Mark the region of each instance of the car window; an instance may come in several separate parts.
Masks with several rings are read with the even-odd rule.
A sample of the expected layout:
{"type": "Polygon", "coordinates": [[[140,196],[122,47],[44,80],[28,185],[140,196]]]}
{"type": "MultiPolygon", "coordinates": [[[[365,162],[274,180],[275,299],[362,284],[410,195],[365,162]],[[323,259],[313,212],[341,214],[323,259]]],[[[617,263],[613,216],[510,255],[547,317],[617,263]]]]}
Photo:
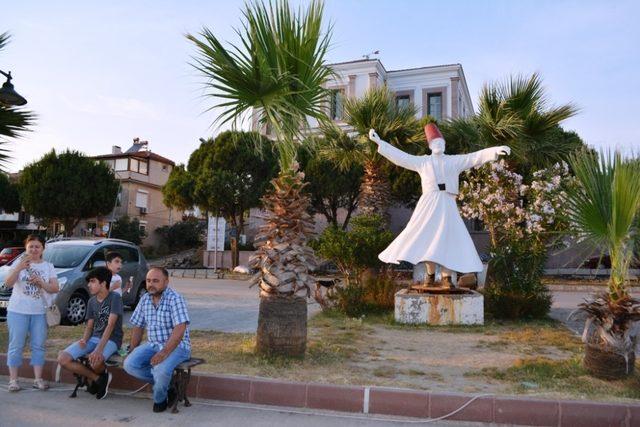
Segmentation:
{"type": "Polygon", "coordinates": [[[105,248],[98,248],[95,252],[90,258],[85,265],[84,270],[90,270],[94,268],[96,262],[100,261],[105,262],[106,262],[105,253],[105,248]]]}
{"type": "Polygon", "coordinates": [[[78,266],[83,261],[93,248],[89,246],[54,245],[47,245],[43,255],[43,259],[53,264],[57,268],[73,268],[78,266]]]}
{"type": "Polygon", "coordinates": [[[126,246],[109,246],[107,249],[108,252],[114,251],[120,253],[123,258],[123,264],[138,263],[139,261],[138,251],[134,248],[126,246]]]}

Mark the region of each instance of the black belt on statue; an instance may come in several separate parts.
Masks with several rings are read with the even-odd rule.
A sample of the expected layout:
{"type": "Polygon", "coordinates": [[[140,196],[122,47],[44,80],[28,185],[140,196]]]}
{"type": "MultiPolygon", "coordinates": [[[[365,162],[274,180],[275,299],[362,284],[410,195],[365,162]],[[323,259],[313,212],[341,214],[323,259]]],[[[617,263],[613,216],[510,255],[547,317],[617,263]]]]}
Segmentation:
{"type": "Polygon", "coordinates": [[[440,191],[446,191],[446,187],[444,183],[440,184],[438,184],[438,187],[440,191]]]}

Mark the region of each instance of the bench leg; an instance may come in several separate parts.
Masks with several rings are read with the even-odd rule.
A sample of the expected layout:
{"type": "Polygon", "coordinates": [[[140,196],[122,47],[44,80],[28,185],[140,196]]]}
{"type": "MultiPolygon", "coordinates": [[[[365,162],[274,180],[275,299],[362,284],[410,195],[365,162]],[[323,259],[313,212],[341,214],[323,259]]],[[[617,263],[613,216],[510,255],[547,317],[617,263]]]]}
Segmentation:
{"type": "Polygon", "coordinates": [[[190,381],[191,373],[191,368],[189,368],[187,373],[186,374],[185,382],[184,387],[184,405],[185,407],[189,407],[192,405],[191,404],[188,398],[186,390],[190,381]]]}

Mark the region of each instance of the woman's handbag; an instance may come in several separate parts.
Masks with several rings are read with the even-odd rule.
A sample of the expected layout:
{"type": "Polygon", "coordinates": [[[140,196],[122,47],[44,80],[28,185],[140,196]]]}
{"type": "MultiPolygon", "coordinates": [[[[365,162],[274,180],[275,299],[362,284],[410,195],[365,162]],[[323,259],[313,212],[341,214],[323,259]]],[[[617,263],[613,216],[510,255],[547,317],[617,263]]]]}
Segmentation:
{"type": "Polygon", "coordinates": [[[43,290],[42,300],[46,311],[46,316],[47,326],[52,327],[59,326],[61,321],[61,314],[55,302],[55,298],[57,294],[51,294],[43,290]]]}

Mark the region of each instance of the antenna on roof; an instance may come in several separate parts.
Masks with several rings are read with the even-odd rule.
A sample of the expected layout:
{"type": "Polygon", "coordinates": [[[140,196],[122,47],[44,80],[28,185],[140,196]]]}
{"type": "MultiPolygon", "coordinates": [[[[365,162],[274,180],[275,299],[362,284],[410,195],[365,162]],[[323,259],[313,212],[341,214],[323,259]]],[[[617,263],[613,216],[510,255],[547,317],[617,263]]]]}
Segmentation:
{"type": "Polygon", "coordinates": [[[375,51],[370,52],[364,55],[361,56],[367,60],[369,60],[371,55],[377,55],[379,54],[379,50],[375,50],[375,51]]]}

